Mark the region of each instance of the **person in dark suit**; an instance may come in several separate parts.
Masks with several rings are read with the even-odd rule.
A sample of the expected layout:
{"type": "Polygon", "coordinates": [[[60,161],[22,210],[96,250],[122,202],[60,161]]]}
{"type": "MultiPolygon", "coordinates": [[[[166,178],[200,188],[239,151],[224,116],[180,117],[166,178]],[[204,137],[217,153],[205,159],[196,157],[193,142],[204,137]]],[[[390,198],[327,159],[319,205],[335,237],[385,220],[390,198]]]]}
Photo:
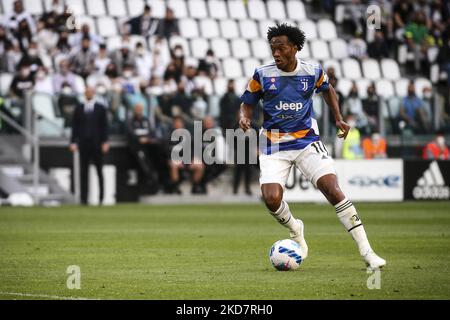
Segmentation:
{"type": "Polygon", "coordinates": [[[107,153],[109,149],[108,138],[108,126],[106,108],[95,100],[95,89],[91,87],[87,87],[85,93],[85,102],[78,104],[73,114],[71,143],[70,148],[72,152],[79,150],[80,154],[80,164],[81,200],[82,204],[87,204],[88,196],[88,179],[89,165],[92,160],[96,168],[99,181],[99,186],[100,192],[99,199],[99,203],[102,204],[104,193],[102,166],[103,166],[103,155],[107,153]]]}
{"type": "Polygon", "coordinates": [[[130,34],[135,35],[140,35],[145,37],[152,36],[157,32],[158,28],[159,20],[151,16],[151,8],[149,5],[145,5],[143,14],[132,18],[125,23],[129,25],[130,31],[129,29],[130,34]]]}

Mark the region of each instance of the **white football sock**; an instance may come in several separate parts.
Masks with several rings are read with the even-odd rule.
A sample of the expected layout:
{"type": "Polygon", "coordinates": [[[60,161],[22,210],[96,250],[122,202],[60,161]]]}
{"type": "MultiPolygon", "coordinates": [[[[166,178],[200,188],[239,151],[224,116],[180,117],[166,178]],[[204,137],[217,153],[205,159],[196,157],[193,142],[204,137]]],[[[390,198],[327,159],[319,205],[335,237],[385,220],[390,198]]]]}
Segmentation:
{"type": "Polygon", "coordinates": [[[366,254],[372,250],[365,231],[361,221],[353,204],[349,200],[345,199],[339,203],[335,206],[337,215],[341,222],[357,244],[359,251],[362,256],[366,254]]]}
{"type": "Polygon", "coordinates": [[[282,225],[291,230],[296,230],[298,226],[298,221],[295,219],[290,211],[288,204],[283,200],[279,208],[276,212],[273,212],[269,211],[272,216],[282,225]]]}

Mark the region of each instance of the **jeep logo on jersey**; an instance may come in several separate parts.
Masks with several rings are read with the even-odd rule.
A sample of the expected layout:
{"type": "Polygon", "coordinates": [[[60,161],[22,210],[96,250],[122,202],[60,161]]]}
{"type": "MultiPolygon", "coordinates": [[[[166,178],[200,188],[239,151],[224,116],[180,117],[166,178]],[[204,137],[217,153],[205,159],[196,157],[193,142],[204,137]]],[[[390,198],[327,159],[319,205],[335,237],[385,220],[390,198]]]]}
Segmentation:
{"type": "Polygon", "coordinates": [[[276,109],[279,110],[284,110],[286,111],[290,110],[297,111],[301,110],[303,108],[303,104],[299,102],[300,103],[286,103],[282,101],[280,101],[279,105],[276,105],[276,109]]]}

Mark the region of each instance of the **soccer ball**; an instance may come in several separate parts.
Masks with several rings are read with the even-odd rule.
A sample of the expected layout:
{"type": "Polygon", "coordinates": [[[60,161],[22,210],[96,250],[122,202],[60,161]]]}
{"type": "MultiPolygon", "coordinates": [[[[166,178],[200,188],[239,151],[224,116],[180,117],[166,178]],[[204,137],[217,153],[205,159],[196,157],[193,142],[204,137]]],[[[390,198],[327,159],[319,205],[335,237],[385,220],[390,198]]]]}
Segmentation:
{"type": "Polygon", "coordinates": [[[283,239],[285,240],[280,240],[274,243],[271,248],[269,253],[269,257],[270,261],[275,268],[280,271],[286,271],[298,269],[301,263],[303,255],[299,244],[292,240],[288,239],[283,239]]]}

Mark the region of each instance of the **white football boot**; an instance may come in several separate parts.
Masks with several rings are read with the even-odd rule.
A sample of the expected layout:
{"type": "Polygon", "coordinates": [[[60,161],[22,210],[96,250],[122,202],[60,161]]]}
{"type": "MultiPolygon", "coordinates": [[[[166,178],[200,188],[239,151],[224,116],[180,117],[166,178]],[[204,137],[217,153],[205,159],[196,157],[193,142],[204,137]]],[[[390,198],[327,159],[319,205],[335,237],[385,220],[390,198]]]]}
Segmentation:
{"type": "Polygon", "coordinates": [[[304,237],[304,223],[299,219],[296,220],[299,222],[299,226],[297,230],[293,231],[290,232],[290,235],[291,239],[299,244],[302,250],[303,255],[302,259],[306,259],[308,255],[308,247],[304,237]]]}
{"type": "Polygon", "coordinates": [[[382,268],[383,267],[386,265],[386,260],[385,260],[380,257],[372,250],[371,250],[363,256],[363,258],[365,262],[367,267],[373,270],[382,268]]]}

